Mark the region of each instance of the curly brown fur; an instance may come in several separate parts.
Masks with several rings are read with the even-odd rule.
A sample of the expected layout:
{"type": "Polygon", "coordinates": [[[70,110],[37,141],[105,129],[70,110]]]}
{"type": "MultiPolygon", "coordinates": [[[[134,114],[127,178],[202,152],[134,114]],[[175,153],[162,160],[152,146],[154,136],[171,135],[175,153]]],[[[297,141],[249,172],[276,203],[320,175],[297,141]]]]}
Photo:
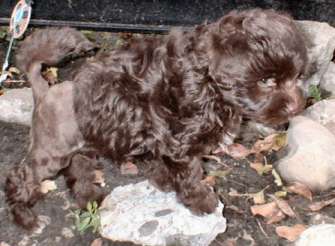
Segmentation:
{"type": "MultiPolygon", "coordinates": [[[[179,200],[197,214],[210,213],[216,209],[217,197],[211,189],[201,182],[203,172],[199,159],[220,143],[230,144],[238,133],[241,120],[245,118],[271,125],[281,124],[302,110],[304,102],[298,83],[299,75],[304,72],[307,59],[303,38],[290,17],[273,11],[256,9],[242,12],[233,11],[213,24],[198,26],[189,31],[174,29],[166,37],[135,39],[126,46],[88,60],[72,81],[63,82],[48,89],[40,89],[34,78],[40,76],[39,69],[32,70],[26,69],[35,95],[39,100],[34,110],[31,145],[28,157],[8,178],[6,191],[14,216],[23,211],[18,222],[28,228],[33,224],[34,216],[30,209],[36,201],[39,183],[46,178],[51,178],[64,168],[77,169],[70,165],[72,156],[83,148],[93,148],[97,153],[110,156],[114,163],[139,159],[151,164],[153,168],[148,175],[151,181],[164,191],[175,190],[179,200]]],[[[66,46],[76,33],[72,28],[65,33],[61,28],[35,32],[30,39],[35,40],[34,44],[28,39],[22,43],[18,56],[21,66],[39,67],[43,63],[49,64],[49,59],[34,59],[52,51],[47,44],[38,37],[47,34],[49,40],[57,40],[53,49],[56,57],[63,58],[67,53],[66,49],[57,49],[57,42],[66,46]],[[24,58],[27,48],[31,54],[30,59],[24,58]],[[29,47],[42,47],[37,49],[29,47]]],[[[86,185],[92,176],[71,171],[71,180],[80,180],[86,185]]],[[[75,191],[79,200],[81,195],[80,188],[75,191]]],[[[95,192],[92,188],[92,197],[97,197],[95,192]]],[[[84,191],[84,202],[88,199],[84,191]]],[[[76,40],[80,44],[86,40],[76,40]]],[[[84,166],[90,165],[88,160],[84,166]]],[[[88,167],[89,172],[94,169],[88,167]]]]}

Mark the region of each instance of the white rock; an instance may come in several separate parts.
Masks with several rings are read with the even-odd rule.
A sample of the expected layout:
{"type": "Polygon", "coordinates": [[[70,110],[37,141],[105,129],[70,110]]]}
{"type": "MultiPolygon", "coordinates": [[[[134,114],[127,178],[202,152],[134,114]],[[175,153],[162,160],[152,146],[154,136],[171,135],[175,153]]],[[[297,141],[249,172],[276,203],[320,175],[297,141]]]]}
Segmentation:
{"type": "Polygon", "coordinates": [[[32,116],[33,105],[33,101],[32,92],[30,88],[23,88],[21,89],[12,89],[5,91],[4,95],[0,96],[0,110],[1,108],[0,116],[0,120],[2,121],[14,123],[18,123],[26,125],[30,125],[32,116]]]}
{"type": "Polygon", "coordinates": [[[276,168],[283,179],[288,182],[297,181],[307,185],[313,190],[320,191],[329,189],[335,186],[335,160],[334,156],[335,150],[335,137],[329,130],[320,124],[304,116],[297,116],[291,120],[289,129],[288,130],[288,143],[287,150],[288,154],[277,163],[276,168]]]}
{"type": "Polygon", "coordinates": [[[335,99],[331,99],[327,100],[323,100],[313,105],[305,110],[304,115],[321,124],[327,128],[329,130],[335,135],[335,99]]]}
{"type": "Polygon", "coordinates": [[[146,181],[135,184],[118,187],[104,200],[101,210],[101,225],[102,223],[101,235],[106,238],[115,241],[130,241],[137,244],[159,246],[172,245],[195,246],[204,246],[209,245],[211,241],[215,239],[216,235],[225,231],[226,227],[226,220],[222,215],[223,205],[221,202],[215,213],[203,216],[195,216],[190,211],[177,201],[174,192],[166,193],[159,191],[146,181]]]}
{"type": "Polygon", "coordinates": [[[295,246],[334,246],[335,244],[335,224],[319,224],[321,225],[316,225],[309,228],[303,232],[300,236],[298,240],[295,244],[295,246]]]}
{"type": "Polygon", "coordinates": [[[305,92],[307,92],[310,84],[317,85],[321,82],[322,77],[327,70],[334,53],[335,47],[335,28],[331,27],[329,24],[320,22],[310,21],[296,21],[298,25],[305,34],[309,44],[308,51],[308,58],[311,65],[309,69],[309,77],[304,85],[305,92]]]}
{"type": "Polygon", "coordinates": [[[323,89],[330,93],[330,96],[334,97],[335,95],[335,63],[331,62],[328,67],[327,71],[324,74],[321,81],[320,86],[323,89]]]}

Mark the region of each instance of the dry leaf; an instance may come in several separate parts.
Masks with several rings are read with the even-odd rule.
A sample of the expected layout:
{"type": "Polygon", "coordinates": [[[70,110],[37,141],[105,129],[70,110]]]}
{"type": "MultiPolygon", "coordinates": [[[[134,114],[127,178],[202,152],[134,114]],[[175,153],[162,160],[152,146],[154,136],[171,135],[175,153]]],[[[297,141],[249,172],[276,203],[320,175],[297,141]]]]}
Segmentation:
{"type": "Polygon", "coordinates": [[[260,162],[256,162],[254,163],[250,162],[250,167],[253,168],[261,177],[264,174],[269,173],[273,168],[273,166],[272,165],[266,164],[265,165],[260,162]]]}
{"type": "Polygon", "coordinates": [[[12,74],[20,74],[21,73],[19,69],[15,67],[11,67],[7,70],[12,74]]]}
{"type": "Polygon", "coordinates": [[[287,133],[281,132],[283,133],[278,133],[275,137],[275,142],[273,148],[272,146],[272,150],[277,151],[286,146],[288,142],[287,135],[287,133]]]}
{"type": "Polygon", "coordinates": [[[252,152],[257,153],[263,152],[263,151],[267,152],[271,150],[273,145],[274,145],[275,139],[275,135],[277,134],[273,134],[268,136],[264,139],[256,141],[256,142],[252,148],[252,152]]]}
{"type": "Polygon", "coordinates": [[[288,203],[288,202],[273,195],[269,195],[276,203],[278,207],[279,207],[281,211],[290,217],[296,217],[296,215],[292,208],[291,207],[288,203]]]}
{"type": "Polygon", "coordinates": [[[90,246],[102,246],[103,244],[103,242],[101,238],[98,238],[96,239],[92,242],[90,246]]]}
{"type": "Polygon", "coordinates": [[[57,82],[58,78],[58,68],[54,67],[50,67],[48,68],[42,73],[46,80],[51,84],[55,84],[57,82]]]}
{"type": "Polygon", "coordinates": [[[285,218],[285,214],[279,209],[276,202],[271,202],[269,203],[268,203],[260,205],[255,205],[251,206],[251,211],[253,215],[260,215],[267,219],[267,223],[270,224],[280,221],[284,218],[285,218]]]}
{"type": "Polygon", "coordinates": [[[210,171],[208,175],[209,176],[211,176],[223,178],[230,174],[232,170],[231,168],[226,170],[222,170],[210,171]]]}
{"type": "Polygon", "coordinates": [[[264,190],[266,189],[264,189],[259,192],[252,194],[249,195],[252,197],[255,204],[263,204],[267,201],[265,201],[264,190]]]}
{"type": "Polygon", "coordinates": [[[247,195],[239,193],[233,188],[228,189],[230,190],[228,194],[229,196],[236,197],[244,197],[247,195]]]}
{"type": "Polygon", "coordinates": [[[206,159],[213,160],[222,165],[227,167],[229,165],[227,165],[221,161],[221,160],[218,156],[212,155],[203,155],[202,157],[206,159]]]}
{"type": "Polygon", "coordinates": [[[120,170],[121,168],[121,174],[124,175],[136,175],[140,172],[139,171],[136,165],[129,161],[127,162],[122,164],[120,170]]]}
{"type": "Polygon", "coordinates": [[[52,76],[57,79],[58,77],[58,68],[54,67],[51,67],[46,70],[48,71],[46,72],[51,73],[52,76]]]}
{"type": "Polygon", "coordinates": [[[269,218],[266,222],[268,224],[273,224],[279,222],[285,218],[285,214],[280,210],[279,210],[269,218]]]}
{"type": "Polygon", "coordinates": [[[213,187],[215,186],[216,180],[215,176],[207,176],[206,178],[201,181],[201,182],[210,186],[213,187]]]}
{"type": "Polygon", "coordinates": [[[226,209],[229,209],[237,213],[241,214],[245,214],[245,211],[236,206],[231,204],[232,205],[227,205],[226,209]]]}
{"type": "Polygon", "coordinates": [[[256,193],[238,193],[235,189],[231,188],[228,194],[229,196],[236,197],[247,197],[253,199],[254,203],[257,204],[263,204],[265,203],[265,199],[264,192],[269,186],[267,186],[267,187],[260,191],[256,193]]]}
{"type": "Polygon", "coordinates": [[[280,176],[274,168],[272,171],[272,174],[275,179],[274,181],[277,186],[283,186],[283,183],[280,176]]]}
{"type": "Polygon", "coordinates": [[[105,185],[104,173],[103,172],[99,170],[96,170],[94,171],[95,177],[94,183],[97,184],[98,184],[102,187],[106,186],[105,185]]]}
{"type": "Polygon", "coordinates": [[[55,181],[49,180],[45,180],[41,183],[40,187],[40,191],[44,194],[49,193],[47,192],[55,190],[57,189],[57,185],[56,185],[55,181]]]}
{"type": "Polygon", "coordinates": [[[331,198],[333,199],[322,201],[314,202],[312,203],[308,206],[310,210],[316,212],[314,211],[318,211],[322,209],[327,206],[331,205],[335,203],[335,198],[331,198]]]}
{"type": "Polygon", "coordinates": [[[279,191],[278,191],[274,193],[275,196],[279,198],[286,197],[287,195],[287,191],[281,191],[283,190],[279,191]]]}
{"type": "Polygon", "coordinates": [[[273,150],[277,151],[286,145],[287,145],[287,137],[286,133],[276,133],[268,136],[264,139],[262,140],[258,140],[254,145],[252,149],[253,154],[254,153],[267,152],[273,150]]]}
{"type": "Polygon", "coordinates": [[[311,190],[307,186],[303,184],[298,182],[293,182],[288,188],[287,186],[287,191],[293,193],[295,193],[304,197],[312,201],[312,194],[311,190]]]}
{"type": "Polygon", "coordinates": [[[279,226],[275,229],[278,236],[286,239],[292,242],[296,241],[300,235],[305,229],[306,231],[306,226],[301,224],[297,224],[291,227],[287,226],[279,226]]]}
{"type": "Polygon", "coordinates": [[[235,159],[243,159],[247,157],[251,152],[251,151],[242,145],[237,143],[235,143],[228,146],[224,145],[219,145],[221,146],[212,153],[217,154],[226,154],[230,156],[235,159]]]}

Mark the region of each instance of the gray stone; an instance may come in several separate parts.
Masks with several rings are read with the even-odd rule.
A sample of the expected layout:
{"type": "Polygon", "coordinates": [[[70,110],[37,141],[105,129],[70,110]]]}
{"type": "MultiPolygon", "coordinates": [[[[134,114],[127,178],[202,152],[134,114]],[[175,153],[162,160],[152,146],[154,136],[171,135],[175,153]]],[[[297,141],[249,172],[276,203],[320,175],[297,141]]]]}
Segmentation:
{"type": "Polygon", "coordinates": [[[324,74],[320,83],[320,88],[328,92],[330,97],[331,97],[335,98],[335,63],[333,62],[331,62],[328,67],[327,71],[324,74]]]}
{"type": "Polygon", "coordinates": [[[115,241],[129,241],[137,244],[146,245],[163,246],[172,245],[195,246],[204,246],[209,245],[211,241],[215,239],[216,235],[225,231],[226,227],[226,220],[222,215],[223,205],[221,202],[214,214],[199,216],[194,215],[177,200],[174,192],[165,193],[158,190],[146,181],[139,183],[118,187],[112,191],[110,195],[106,197],[101,207],[101,235],[106,238],[115,241]]]}
{"type": "Polygon", "coordinates": [[[305,34],[308,44],[308,57],[310,66],[308,70],[307,80],[303,83],[304,91],[307,92],[310,85],[318,85],[322,79],[323,76],[327,70],[334,53],[335,47],[335,28],[331,27],[329,24],[320,22],[310,21],[297,21],[297,23],[300,28],[305,34]]]}
{"type": "Polygon", "coordinates": [[[288,144],[285,150],[287,151],[287,155],[276,163],[276,168],[283,179],[287,182],[292,182],[296,181],[307,185],[311,189],[315,191],[323,191],[335,187],[335,160],[334,156],[335,150],[335,137],[329,130],[320,124],[304,116],[297,116],[291,120],[289,129],[288,130],[288,144]]]}
{"type": "Polygon", "coordinates": [[[13,123],[17,123],[31,126],[31,121],[33,106],[33,101],[32,92],[30,88],[23,88],[21,89],[16,89],[6,90],[4,95],[0,96],[0,107],[1,111],[0,116],[0,121],[3,121],[13,123]]]}
{"type": "Polygon", "coordinates": [[[323,125],[335,135],[335,99],[330,99],[328,100],[323,100],[313,105],[305,110],[304,115],[317,122],[323,125]]]}
{"type": "Polygon", "coordinates": [[[335,224],[322,224],[318,225],[312,226],[303,232],[295,244],[295,246],[334,246],[335,244],[335,224]]]}

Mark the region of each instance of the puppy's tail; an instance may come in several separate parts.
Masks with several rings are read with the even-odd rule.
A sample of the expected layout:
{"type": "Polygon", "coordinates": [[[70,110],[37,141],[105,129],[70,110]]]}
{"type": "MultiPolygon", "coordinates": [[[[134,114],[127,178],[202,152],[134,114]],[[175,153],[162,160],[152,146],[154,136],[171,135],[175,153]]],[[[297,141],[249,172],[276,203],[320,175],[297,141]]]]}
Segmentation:
{"type": "Polygon", "coordinates": [[[66,28],[52,28],[37,30],[23,41],[20,46],[16,56],[16,63],[20,70],[26,73],[30,82],[32,87],[35,104],[39,102],[44,97],[48,90],[48,82],[42,77],[41,73],[42,65],[53,66],[57,64],[70,55],[77,55],[90,50],[94,48],[94,45],[89,41],[88,41],[82,33],[72,28],[64,27],[66,28]]]}

